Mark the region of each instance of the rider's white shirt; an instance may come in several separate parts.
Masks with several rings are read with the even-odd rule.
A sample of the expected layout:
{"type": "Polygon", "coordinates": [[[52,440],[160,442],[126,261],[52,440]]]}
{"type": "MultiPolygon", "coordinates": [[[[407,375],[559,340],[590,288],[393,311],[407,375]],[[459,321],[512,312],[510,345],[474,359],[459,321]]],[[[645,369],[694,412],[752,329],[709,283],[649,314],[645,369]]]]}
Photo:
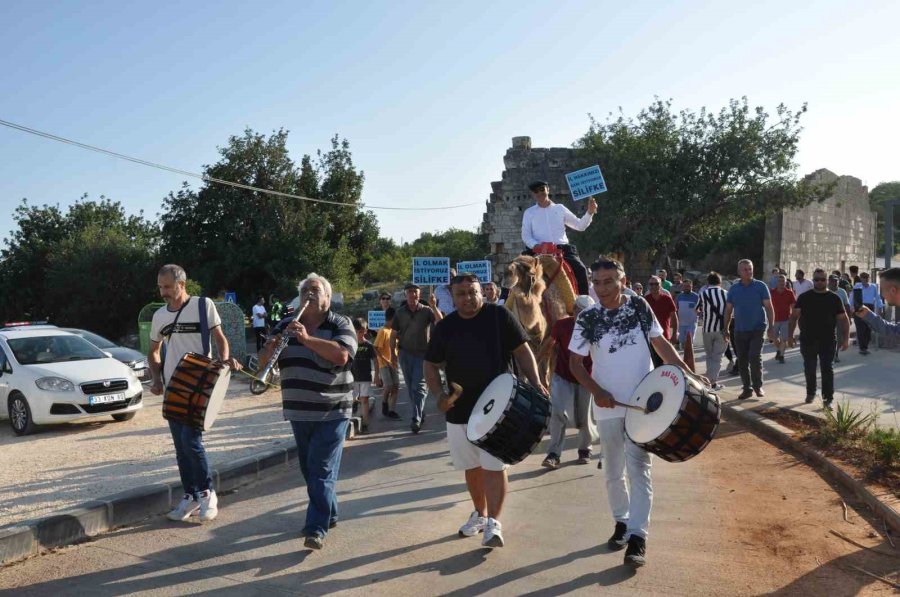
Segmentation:
{"type": "Polygon", "coordinates": [[[551,242],[557,245],[570,243],[565,230],[567,226],[579,231],[585,230],[590,224],[592,220],[592,214],[586,211],[581,218],[576,217],[571,211],[561,204],[551,203],[548,207],[543,208],[536,204],[528,208],[523,214],[522,227],[522,239],[527,248],[532,248],[539,243],[551,242]]]}

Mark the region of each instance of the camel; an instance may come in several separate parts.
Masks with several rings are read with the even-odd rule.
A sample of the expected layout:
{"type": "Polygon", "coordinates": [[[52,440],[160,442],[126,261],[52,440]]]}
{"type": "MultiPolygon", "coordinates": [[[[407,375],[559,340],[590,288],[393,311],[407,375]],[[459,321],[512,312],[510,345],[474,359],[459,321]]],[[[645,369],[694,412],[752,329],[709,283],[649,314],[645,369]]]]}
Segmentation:
{"type": "MultiPolygon", "coordinates": [[[[553,324],[559,319],[571,314],[573,310],[575,295],[568,279],[560,270],[559,262],[552,255],[542,255],[535,257],[522,255],[512,260],[507,269],[507,278],[504,285],[511,289],[505,305],[526,330],[529,338],[529,345],[536,357],[553,324]]],[[[554,366],[552,358],[537,363],[540,378],[547,383],[554,366]]]]}

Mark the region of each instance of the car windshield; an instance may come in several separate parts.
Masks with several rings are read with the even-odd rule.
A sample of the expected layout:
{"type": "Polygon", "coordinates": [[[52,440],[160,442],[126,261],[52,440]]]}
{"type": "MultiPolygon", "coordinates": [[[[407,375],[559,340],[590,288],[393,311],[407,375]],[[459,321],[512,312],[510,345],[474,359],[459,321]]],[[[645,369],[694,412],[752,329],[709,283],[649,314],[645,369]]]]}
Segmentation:
{"type": "Polygon", "coordinates": [[[65,331],[75,334],[85,339],[100,349],[117,348],[117,345],[105,338],[89,331],[77,329],[65,329],[65,331]]]}
{"type": "Polygon", "coordinates": [[[8,344],[18,362],[23,365],[40,364],[106,358],[106,354],[86,340],[78,336],[72,335],[54,335],[12,339],[8,340],[8,344]]]}

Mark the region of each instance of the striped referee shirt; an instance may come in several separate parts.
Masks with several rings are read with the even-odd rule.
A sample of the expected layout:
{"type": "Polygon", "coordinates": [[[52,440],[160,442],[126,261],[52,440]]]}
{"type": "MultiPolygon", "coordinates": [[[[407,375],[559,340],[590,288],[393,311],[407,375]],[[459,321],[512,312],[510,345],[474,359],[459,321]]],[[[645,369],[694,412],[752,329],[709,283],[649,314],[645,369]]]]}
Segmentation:
{"type": "MultiPolygon", "coordinates": [[[[350,320],[346,317],[329,310],[324,321],[312,335],[325,340],[334,341],[349,351],[350,357],[345,365],[336,365],[322,358],[292,337],[277,361],[280,369],[284,419],[294,421],[328,421],[351,418],[353,400],[351,367],[357,348],[356,333],[350,320]]],[[[290,316],[283,319],[275,328],[274,333],[280,333],[294,317],[290,316]]]]}
{"type": "Polygon", "coordinates": [[[726,301],[726,292],[719,286],[708,286],[701,291],[700,306],[703,317],[703,332],[722,332],[724,328],[724,317],[726,301]]]}

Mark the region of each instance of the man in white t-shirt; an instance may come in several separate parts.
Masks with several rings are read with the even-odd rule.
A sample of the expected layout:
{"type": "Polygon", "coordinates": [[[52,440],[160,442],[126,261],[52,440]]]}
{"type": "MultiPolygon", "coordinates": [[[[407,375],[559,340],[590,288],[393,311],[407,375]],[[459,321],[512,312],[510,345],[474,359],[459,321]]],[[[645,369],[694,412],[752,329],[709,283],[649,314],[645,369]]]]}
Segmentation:
{"type": "Polygon", "coordinates": [[[625,407],[616,404],[630,404],[634,391],[646,374],[652,370],[651,345],[664,362],[689,370],[672,345],[664,338],[662,329],[645,299],[635,296],[627,296],[622,293],[623,267],[618,261],[602,259],[591,265],[592,285],[601,302],[579,313],[570,344],[570,370],[579,383],[590,390],[594,398],[594,416],[598,423],[609,504],[615,521],[615,530],[607,545],[615,551],[626,546],[625,564],[638,567],[645,564],[647,538],[652,500],[651,455],[632,442],[625,434],[625,407]],[[592,359],[592,373],[587,373],[581,358],[589,355],[592,359]]]}
{"type": "MultiPolygon", "coordinates": [[[[151,342],[148,360],[153,380],[149,391],[156,396],[162,394],[183,356],[190,351],[212,357],[210,339],[215,340],[221,360],[233,369],[240,370],[241,364],[230,357],[229,344],[222,330],[220,318],[213,302],[203,297],[190,297],[185,288],[187,278],[184,268],[172,264],[161,267],[158,276],[159,292],[166,305],[155,312],[152,319],[150,335],[151,342]],[[164,365],[161,357],[163,342],[166,348],[164,365]]],[[[202,431],[191,426],[170,420],[169,426],[176,452],[176,457],[184,494],[178,506],[167,515],[170,520],[183,521],[198,513],[201,521],[213,520],[217,514],[217,499],[213,486],[211,472],[203,443],[202,431]]]]}
{"type": "Polygon", "coordinates": [[[252,309],[252,326],[256,339],[257,353],[261,350],[262,346],[266,343],[266,319],[268,314],[265,305],[265,298],[261,295],[252,309]]]}
{"type": "Polygon", "coordinates": [[[593,197],[589,198],[586,212],[580,219],[563,205],[550,201],[550,191],[548,182],[538,180],[531,183],[528,187],[537,203],[529,208],[523,213],[521,233],[522,239],[526,247],[524,254],[534,255],[540,245],[550,242],[563,252],[563,257],[572,269],[578,285],[576,295],[587,295],[589,291],[586,268],[580,259],[575,245],[569,243],[566,227],[579,231],[587,230],[597,209],[597,203],[593,197]]]}

